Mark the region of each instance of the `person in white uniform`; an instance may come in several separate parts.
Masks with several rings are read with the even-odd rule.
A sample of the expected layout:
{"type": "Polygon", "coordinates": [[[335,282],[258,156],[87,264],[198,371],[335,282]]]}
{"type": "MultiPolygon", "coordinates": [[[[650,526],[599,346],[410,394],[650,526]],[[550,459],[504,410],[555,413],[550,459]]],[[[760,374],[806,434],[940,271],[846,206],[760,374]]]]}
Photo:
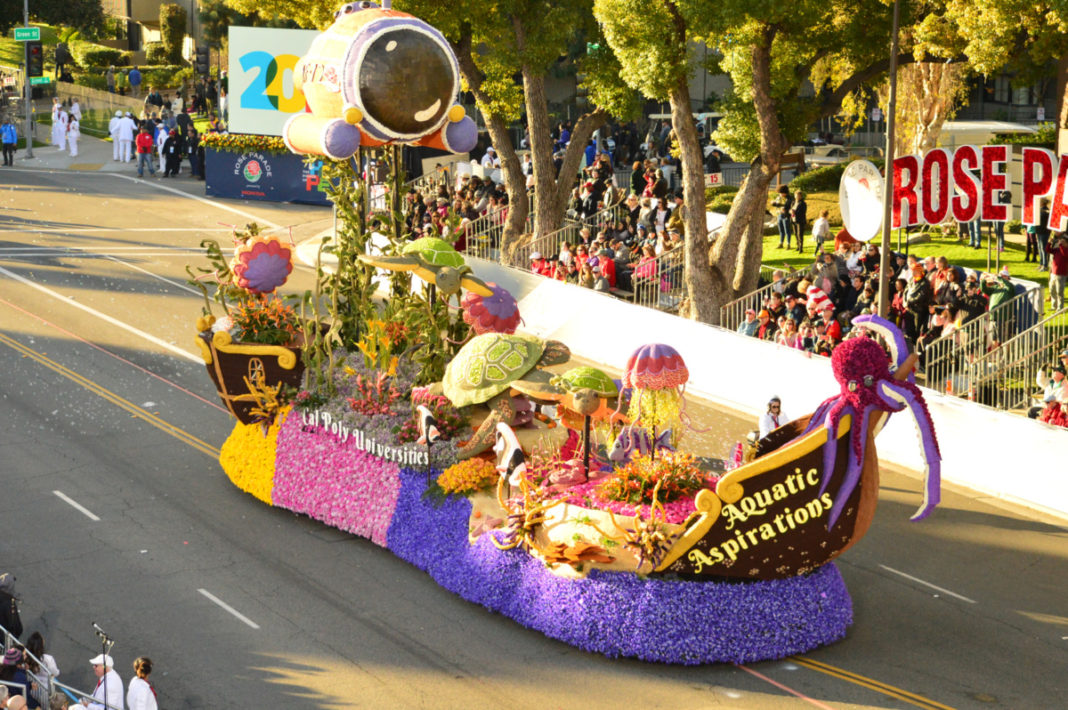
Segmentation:
{"type": "Polygon", "coordinates": [[[125,701],[123,689],[123,683],[120,677],[113,667],[114,663],[110,655],[99,654],[89,661],[93,666],[94,673],[98,679],[97,685],[92,694],[92,701],[87,704],[88,710],[106,710],[105,701],[109,707],[125,710],[125,701]]]}
{"type": "Polygon", "coordinates": [[[771,432],[791,421],[790,417],[783,413],[780,399],[777,395],[771,397],[768,403],[768,409],[766,413],[761,416],[759,423],[759,437],[762,439],[771,432]]]}
{"type": "Polygon", "coordinates": [[[67,140],[69,148],[69,152],[72,157],[78,156],[78,141],[80,137],[80,123],[77,117],[71,114],[68,125],[67,136],[67,140]]]}
{"type": "Polygon", "coordinates": [[[114,116],[109,120],[109,133],[113,143],[113,161],[120,161],[120,146],[119,128],[123,115],[121,111],[116,111],[114,116]]]}
{"type": "Polygon", "coordinates": [[[62,106],[58,97],[54,97],[52,111],[52,145],[62,150],[65,148],[65,128],[61,123],[60,114],[63,114],[62,106]]]}
{"type": "Polygon", "coordinates": [[[82,114],[78,100],[73,98],[70,111],[73,117],[80,121],[82,117],[82,114]]]}
{"type": "Polygon", "coordinates": [[[149,675],[152,671],[152,660],[146,657],[140,657],[134,661],[135,677],[131,679],[128,687],[126,700],[127,704],[127,710],[159,710],[155,692],[148,680],[149,675]]]}
{"type": "Polygon", "coordinates": [[[54,126],[54,134],[57,147],[61,150],[66,150],[67,146],[68,113],[61,108],[58,112],[58,119],[54,126]]]}
{"type": "Polygon", "coordinates": [[[130,162],[133,158],[133,144],[137,128],[130,112],[126,112],[124,116],[120,119],[118,126],[118,135],[120,146],[120,155],[122,162],[130,162]]]}

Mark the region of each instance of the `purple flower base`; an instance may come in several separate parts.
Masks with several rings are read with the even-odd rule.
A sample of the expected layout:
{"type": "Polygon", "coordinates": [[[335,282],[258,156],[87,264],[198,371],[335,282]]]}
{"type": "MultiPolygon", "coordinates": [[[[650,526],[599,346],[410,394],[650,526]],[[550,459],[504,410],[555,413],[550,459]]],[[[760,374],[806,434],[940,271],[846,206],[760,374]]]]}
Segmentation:
{"type": "Polygon", "coordinates": [[[499,551],[484,534],[473,547],[467,541],[470,504],[465,498],[452,498],[438,506],[422,499],[426,474],[402,468],[400,493],[388,535],[388,546],[395,554],[429,573],[444,588],[572,646],[611,657],[624,656],[650,661],[691,665],[715,662],[750,662],[779,658],[840,640],[852,622],[852,604],[840,572],[830,563],[805,576],[764,582],[681,581],[594,570],[582,581],[553,576],[540,562],[521,550],[499,551]]]}
{"type": "Polygon", "coordinates": [[[370,455],[319,428],[302,426],[300,415],[289,416],[278,433],[272,503],[372,540],[428,573],[445,589],[551,637],[590,652],[673,664],[740,663],[780,658],[840,640],[852,622],[852,603],[838,569],[830,563],[805,576],[763,582],[685,581],[595,570],[582,580],[553,576],[542,563],[522,550],[499,551],[485,534],[472,547],[467,536],[471,506],[465,497],[451,497],[443,501],[425,500],[426,471],[408,469],[370,455]]]}

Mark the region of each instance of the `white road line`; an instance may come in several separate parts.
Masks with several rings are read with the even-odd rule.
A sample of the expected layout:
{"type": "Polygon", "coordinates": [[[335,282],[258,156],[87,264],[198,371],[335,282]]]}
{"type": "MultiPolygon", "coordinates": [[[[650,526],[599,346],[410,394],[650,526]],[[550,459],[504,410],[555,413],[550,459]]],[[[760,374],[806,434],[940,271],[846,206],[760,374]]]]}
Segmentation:
{"type": "Polygon", "coordinates": [[[121,179],[151,187],[206,204],[212,207],[228,211],[280,231],[281,226],[253,214],[207,198],[186,193],[178,189],[132,176],[117,173],[103,172],[90,173],[83,171],[77,171],[50,169],[16,168],[10,168],[4,171],[5,174],[16,172],[41,173],[52,173],[68,175],[75,173],[82,175],[107,176],[121,179]]]}
{"type": "Polygon", "coordinates": [[[69,297],[52,290],[6,269],[0,266],[0,274],[31,287],[64,303],[79,309],[151,342],[191,362],[202,364],[203,358],[188,352],[176,346],[128,324],[80,303],[69,297]]]}
{"type": "Polygon", "coordinates": [[[198,592],[223,609],[231,614],[247,625],[254,629],[259,629],[260,626],[243,615],[232,607],[216,597],[205,589],[199,588],[198,592]]]}
{"type": "Polygon", "coordinates": [[[196,295],[201,296],[201,292],[191,287],[184,283],[177,282],[159,275],[113,256],[106,256],[107,259],[121,265],[137,271],[175,287],[196,295]]]}
{"type": "Polygon", "coordinates": [[[60,227],[41,228],[29,227],[22,228],[0,228],[0,233],[97,233],[122,232],[232,232],[230,228],[223,227],[189,228],[165,228],[147,227],[143,228],[117,227],[72,227],[68,228],[60,227]]]}
{"type": "Polygon", "coordinates": [[[202,249],[191,247],[169,247],[162,245],[144,244],[137,246],[111,246],[99,251],[95,251],[90,247],[85,247],[74,245],[68,245],[53,247],[42,245],[13,246],[0,248],[0,252],[22,252],[33,251],[56,252],[72,252],[91,255],[96,254],[150,251],[172,252],[176,254],[203,253],[202,249]]]}
{"type": "Polygon", "coordinates": [[[203,255],[203,251],[195,251],[191,250],[187,252],[165,251],[153,251],[149,250],[134,252],[123,252],[111,253],[106,251],[102,252],[81,252],[57,250],[37,250],[7,251],[0,248],[0,258],[11,260],[22,259],[50,258],[75,259],[84,259],[107,258],[118,256],[123,257],[176,257],[189,258],[203,255]]]}
{"type": "Polygon", "coordinates": [[[908,574],[885,565],[879,564],[880,567],[885,570],[917,583],[923,585],[947,595],[971,604],[976,604],[977,602],[973,600],[908,574]]]}
{"type": "Polygon", "coordinates": [[[93,521],[98,522],[100,518],[84,507],[57,489],[52,492],[62,500],[70,505],[85,515],[93,521]]]}

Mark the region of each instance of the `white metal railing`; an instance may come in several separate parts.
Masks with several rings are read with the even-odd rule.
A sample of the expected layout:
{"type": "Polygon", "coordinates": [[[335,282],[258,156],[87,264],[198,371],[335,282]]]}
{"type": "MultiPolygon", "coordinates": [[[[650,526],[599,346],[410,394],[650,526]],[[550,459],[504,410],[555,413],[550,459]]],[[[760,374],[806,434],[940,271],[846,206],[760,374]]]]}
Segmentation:
{"type": "Polygon", "coordinates": [[[4,639],[4,651],[13,647],[17,644],[24,657],[33,661],[39,669],[36,673],[26,672],[32,682],[30,689],[23,684],[4,681],[0,681],[4,685],[21,688],[24,697],[29,697],[25,694],[30,691],[39,704],[46,709],[49,705],[49,700],[55,684],[55,677],[49,670],[47,665],[39,658],[30,652],[5,628],[0,626],[4,639]],[[36,684],[36,688],[31,686],[36,684]]]}
{"type": "Polygon", "coordinates": [[[1015,336],[988,350],[982,346],[957,348],[949,366],[940,369],[937,374],[929,372],[927,385],[944,393],[967,398],[1003,410],[1026,408],[1030,405],[1037,386],[1035,378],[1038,370],[1059,362],[1059,354],[1068,344],[1068,309],[1062,309],[1015,336]]]}
{"type": "Polygon", "coordinates": [[[767,281],[765,285],[750,293],[723,305],[720,310],[720,326],[729,330],[736,330],[744,319],[746,310],[752,309],[759,312],[764,306],[775,286],[772,274],[781,268],[761,265],[760,270],[760,280],[767,281]]]}
{"type": "Polygon", "coordinates": [[[683,276],[685,253],[681,246],[661,254],[654,259],[635,266],[631,274],[633,293],[632,300],[636,305],[672,312],[676,312],[684,297],[685,286],[683,276]]]}
{"type": "Polygon", "coordinates": [[[974,358],[990,349],[996,343],[1005,343],[1040,319],[1044,307],[1043,288],[1039,285],[1020,294],[966,323],[949,335],[939,338],[922,349],[922,367],[929,387],[946,393],[946,383],[951,382],[952,374],[959,364],[961,357],[974,358]]]}

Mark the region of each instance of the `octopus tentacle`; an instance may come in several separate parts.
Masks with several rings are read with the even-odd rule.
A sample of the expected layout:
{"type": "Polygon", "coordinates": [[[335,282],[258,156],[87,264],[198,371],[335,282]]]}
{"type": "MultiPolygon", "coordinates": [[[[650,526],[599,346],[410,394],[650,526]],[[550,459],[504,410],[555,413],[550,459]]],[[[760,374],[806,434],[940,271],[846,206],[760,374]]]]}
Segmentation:
{"type": "Polygon", "coordinates": [[[880,382],[880,393],[883,397],[899,402],[902,408],[909,407],[916,424],[924,454],[925,465],[923,502],[911,519],[917,521],[927,517],[940,501],[941,455],[931,419],[925,402],[918,388],[910,383],[880,382]]]}
{"type": "Polygon", "coordinates": [[[842,414],[854,414],[856,412],[845,398],[840,398],[832,404],[826,415],[823,423],[828,433],[828,439],[824,447],[823,475],[821,477],[820,496],[825,492],[833,473],[837,457],[837,440],[838,428],[842,414]]]}
{"type": "MultiPolygon", "coordinates": [[[[898,327],[888,320],[873,314],[860,316],[853,320],[853,325],[858,325],[882,335],[890,349],[895,370],[901,366],[909,356],[909,348],[902,332],[898,327]]],[[[911,383],[915,382],[915,373],[910,371],[907,380],[911,383]]]]}
{"type": "MultiPolygon", "coordinates": [[[[859,458],[850,457],[844,479],[834,499],[828,522],[828,529],[832,528],[859,482],[863,466],[863,455],[859,458]]],[[[852,433],[867,432],[871,415],[878,407],[873,404],[869,404],[865,407],[860,415],[854,423],[852,433]]],[[[829,471],[825,478],[830,479],[829,471]]]]}

